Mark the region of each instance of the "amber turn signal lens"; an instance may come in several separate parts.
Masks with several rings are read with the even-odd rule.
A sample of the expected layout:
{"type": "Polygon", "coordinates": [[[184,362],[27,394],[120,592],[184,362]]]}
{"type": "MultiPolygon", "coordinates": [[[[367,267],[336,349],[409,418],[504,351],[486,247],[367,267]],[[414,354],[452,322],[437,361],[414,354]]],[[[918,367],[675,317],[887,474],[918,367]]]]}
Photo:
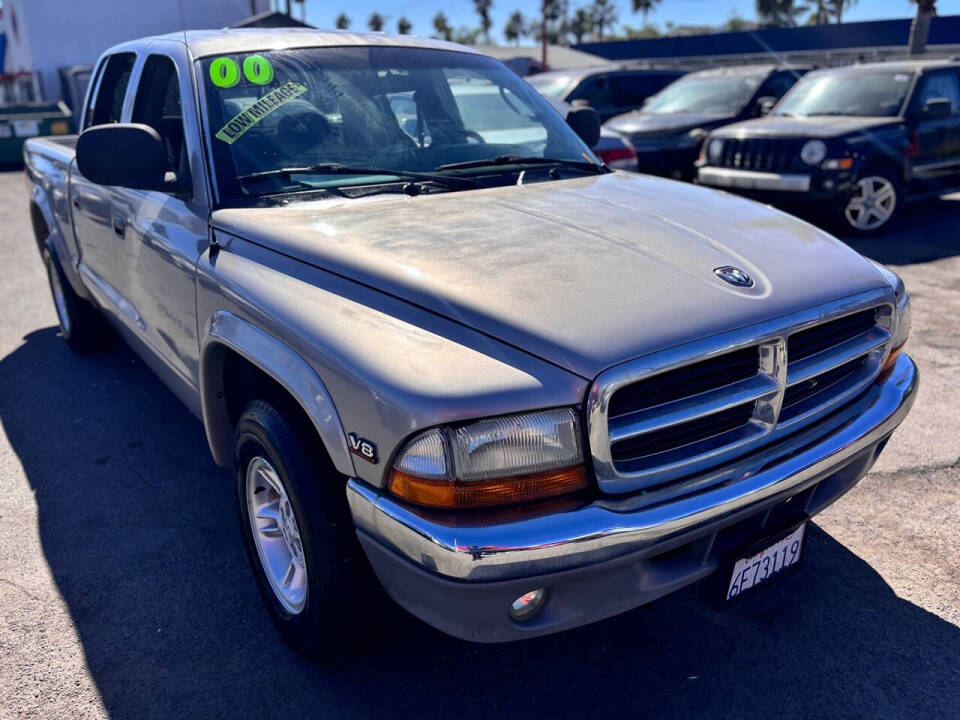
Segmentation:
{"type": "Polygon", "coordinates": [[[885,371],[894,365],[900,355],[903,351],[906,344],[905,342],[897,348],[892,349],[887,359],[881,372],[885,371]]]}
{"type": "Polygon", "coordinates": [[[398,497],[420,505],[449,508],[474,508],[522,502],[574,492],[588,486],[584,466],[575,466],[562,469],[505,478],[497,478],[468,482],[419,478],[396,470],[391,473],[389,490],[398,497]]]}

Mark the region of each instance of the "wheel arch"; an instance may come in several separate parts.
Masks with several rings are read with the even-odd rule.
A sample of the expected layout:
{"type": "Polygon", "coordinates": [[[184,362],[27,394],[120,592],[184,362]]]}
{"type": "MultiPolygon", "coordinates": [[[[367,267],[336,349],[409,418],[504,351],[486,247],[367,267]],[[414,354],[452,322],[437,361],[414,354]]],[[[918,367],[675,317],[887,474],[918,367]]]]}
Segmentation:
{"type": "Polygon", "coordinates": [[[244,397],[262,393],[272,396],[265,399],[293,402],[308,421],[320,439],[337,472],[353,476],[355,472],[342,425],[333,402],[319,375],[299,354],[263,330],[229,312],[221,311],[212,315],[201,351],[200,386],[202,411],[207,437],[215,462],[223,467],[231,464],[233,452],[233,434],[236,420],[243,409],[244,397]]]}

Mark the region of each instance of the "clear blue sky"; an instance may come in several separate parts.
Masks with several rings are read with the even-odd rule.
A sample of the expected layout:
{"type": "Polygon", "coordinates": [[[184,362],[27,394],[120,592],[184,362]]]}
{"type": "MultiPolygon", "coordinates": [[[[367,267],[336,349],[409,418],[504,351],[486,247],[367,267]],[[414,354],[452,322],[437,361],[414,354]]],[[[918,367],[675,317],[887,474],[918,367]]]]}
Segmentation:
{"type": "MultiPolygon", "coordinates": [[[[476,26],[478,22],[471,0],[446,0],[441,3],[416,0],[306,0],[306,13],[308,22],[319,27],[333,27],[335,18],[343,11],[352,19],[352,28],[365,30],[368,17],[376,11],[387,17],[387,31],[396,32],[396,20],[405,15],[413,24],[413,34],[428,36],[432,34],[432,17],[441,9],[455,28],[462,25],[476,26]]],[[[649,16],[649,21],[662,27],[669,21],[677,25],[719,25],[725,22],[734,11],[744,19],[756,20],[755,0],[662,0],[659,8],[649,16]]],[[[908,0],[859,0],[846,14],[844,20],[854,21],[911,17],[916,9],[908,0]]],[[[538,12],[541,0],[494,0],[492,16],[494,24],[492,32],[495,42],[503,43],[502,28],[511,12],[519,8],[529,19],[538,12]]],[[[620,23],[638,27],[643,25],[641,15],[630,12],[631,0],[615,0],[619,13],[620,23]]],[[[939,12],[944,15],[960,13],[960,0],[939,0],[939,12]]],[[[588,0],[568,0],[571,10],[589,4],[588,0]]]]}

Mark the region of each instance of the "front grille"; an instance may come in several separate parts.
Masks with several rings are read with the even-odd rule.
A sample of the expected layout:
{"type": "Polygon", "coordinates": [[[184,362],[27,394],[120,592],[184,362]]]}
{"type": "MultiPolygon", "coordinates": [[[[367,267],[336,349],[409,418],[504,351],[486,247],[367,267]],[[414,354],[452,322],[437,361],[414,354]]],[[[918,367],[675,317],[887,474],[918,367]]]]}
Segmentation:
{"type": "Polygon", "coordinates": [[[725,342],[730,351],[718,353],[707,340],[644,359],[635,372],[627,365],[601,375],[591,395],[588,425],[599,487],[612,492],[660,488],[739,456],[812,423],[862,393],[879,372],[888,352],[892,306],[876,304],[841,314],[807,311],[802,319],[770,323],[731,334],[725,342]]]}
{"type": "Polygon", "coordinates": [[[804,141],[800,140],[777,138],[768,139],[764,138],[724,138],[723,148],[718,165],[722,167],[765,172],[784,172],[801,170],[800,149],[804,141]]]}

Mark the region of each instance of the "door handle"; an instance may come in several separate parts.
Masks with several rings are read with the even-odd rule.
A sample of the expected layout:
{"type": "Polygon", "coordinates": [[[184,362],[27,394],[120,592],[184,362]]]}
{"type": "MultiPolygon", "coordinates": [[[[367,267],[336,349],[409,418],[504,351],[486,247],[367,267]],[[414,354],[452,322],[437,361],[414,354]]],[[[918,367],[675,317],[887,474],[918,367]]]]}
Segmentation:
{"type": "Polygon", "coordinates": [[[121,215],[117,214],[113,216],[113,226],[114,232],[117,237],[123,237],[125,233],[126,219],[121,215]]]}

